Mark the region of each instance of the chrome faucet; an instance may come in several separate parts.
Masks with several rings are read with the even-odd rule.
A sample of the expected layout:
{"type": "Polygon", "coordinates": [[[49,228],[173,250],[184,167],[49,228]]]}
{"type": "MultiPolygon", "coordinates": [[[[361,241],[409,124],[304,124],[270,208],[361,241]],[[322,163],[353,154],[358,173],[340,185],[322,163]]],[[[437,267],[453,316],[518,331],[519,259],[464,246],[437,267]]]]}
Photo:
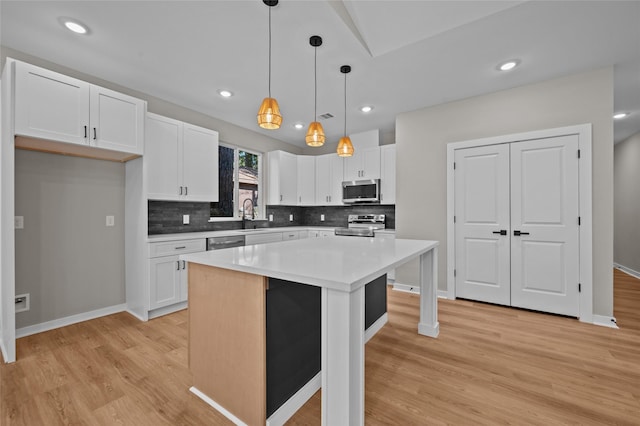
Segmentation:
{"type": "Polygon", "coordinates": [[[244,230],[246,227],[246,221],[249,220],[253,220],[255,217],[255,213],[254,208],[255,206],[252,199],[250,198],[246,198],[243,202],[243,221],[242,225],[244,230]],[[251,209],[251,214],[249,218],[247,214],[246,204],[247,206],[247,201],[249,202],[251,209]]]}

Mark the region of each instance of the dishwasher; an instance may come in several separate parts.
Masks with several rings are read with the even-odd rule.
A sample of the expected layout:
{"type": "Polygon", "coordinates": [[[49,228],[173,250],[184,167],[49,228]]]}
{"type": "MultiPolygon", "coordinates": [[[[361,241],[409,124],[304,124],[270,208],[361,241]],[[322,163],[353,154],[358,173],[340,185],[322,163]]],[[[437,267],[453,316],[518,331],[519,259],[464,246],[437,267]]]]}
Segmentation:
{"type": "Polygon", "coordinates": [[[227,248],[245,246],[245,235],[232,235],[230,236],[225,236],[211,237],[207,238],[207,242],[206,247],[207,251],[212,250],[217,250],[227,248]]]}

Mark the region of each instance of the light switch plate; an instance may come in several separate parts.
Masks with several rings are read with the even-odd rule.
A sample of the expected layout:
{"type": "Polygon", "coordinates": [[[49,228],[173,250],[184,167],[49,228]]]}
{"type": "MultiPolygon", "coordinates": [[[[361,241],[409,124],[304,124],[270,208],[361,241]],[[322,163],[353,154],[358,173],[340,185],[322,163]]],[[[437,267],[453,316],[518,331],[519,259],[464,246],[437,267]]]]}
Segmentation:
{"type": "Polygon", "coordinates": [[[289,216],[289,220],[292,221],[293,221],[294,217],[293,219],[293,214],[290,214],[289,216]]]}
{"type": "Polygon", "coordinates": [[[325,221],[325,216],[326,215],[322,214],[320,216],[320,221],[325,221]]]}
{"type": "Polygon", "coordinates": [[[24,229],[24,216],[15,216],[14,219],[14,225],[15,229],[24,229]]]}
{"type": "Polygon", "coordinates": [[[273,214],[269,214],[269,221],[272,222],[273,220],[273,214]]]}
{"type": "Polygon", "coordinates": [[[190,223],[190,216],[188,215],[183,215],[183,224],[186,225],[190,223]]]}
{"type": "Polygon", "coordinates": [[[108,216],[106,216],[106,226],[109,227],[113,227],[115,224],[115,220],[114,216],[110,215],[108,216]]]}

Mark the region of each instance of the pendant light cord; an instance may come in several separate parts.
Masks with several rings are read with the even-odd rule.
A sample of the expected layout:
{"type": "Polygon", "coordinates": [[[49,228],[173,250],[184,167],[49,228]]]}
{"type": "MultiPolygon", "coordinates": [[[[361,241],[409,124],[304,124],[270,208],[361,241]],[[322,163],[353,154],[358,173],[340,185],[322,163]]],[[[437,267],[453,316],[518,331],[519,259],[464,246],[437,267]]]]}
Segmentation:
{"type": "Polygon", "coordinates": [[[347,118],[347,114],[346,110],[347,102],[347,86],[346,82],[347,78],[347,73],[344,73],[344,135],[346,138],[347,118]]]}
{"type": "Polygon", "coordinates": [[[317,121],[317,47],[318,46],[314,47],[314,121],[317,121]]]}
{"type": "Polygon", "coordinates": [[[268,49],[269,55],[268,78],[268,90],[269,98],[271,98],[271,43],[271,7],[269,7],[269,20],[268,31],[269,37],[268,35],[269,41],[269,51],[268,49]]]}

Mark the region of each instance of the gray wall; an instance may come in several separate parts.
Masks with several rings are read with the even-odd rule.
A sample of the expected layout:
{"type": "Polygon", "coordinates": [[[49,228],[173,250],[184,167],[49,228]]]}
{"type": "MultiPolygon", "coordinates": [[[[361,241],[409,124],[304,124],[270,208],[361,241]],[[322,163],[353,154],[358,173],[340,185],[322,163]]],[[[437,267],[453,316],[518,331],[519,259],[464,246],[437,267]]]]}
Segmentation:
{"type": "Polygon", "coordinates": [[[16,150],[16,216],[24,216],[25,228],[15,232],[16,250],[16,294],[30,293],[31,311],[16,314],[16,327],[18,328],[118,304],[125,303],[124,272],[124,164],[28,151],[16,150]],[[106,215],[115,215],[115,227],[105,227],[106,215]]]}
{"type": "MultiPolygon", "coordinates": [[[[613,312],[613,126],[612,122],[613,98],[613,72],[611,67],[502,91],[401,114],[396,121],[397,173],[396,232],[398,238],[422,238],[440,241],[439,254],[439,290],[446,290],[446,236],[446,147],[448,143],[501,135],[588,123],[593,123],[593,280],[594,314],[611,316],[613,312]]],[[[411,283],[416,281],[415,269],[410,266],[398,269],[396,280],[401,283],[411,283]]]]}
{"type": "Polygon", "coordinates": [[[640,132],[615,145],[614,150],[614,261],[619,265],[632,270],[640,275],[640,132]]]}

